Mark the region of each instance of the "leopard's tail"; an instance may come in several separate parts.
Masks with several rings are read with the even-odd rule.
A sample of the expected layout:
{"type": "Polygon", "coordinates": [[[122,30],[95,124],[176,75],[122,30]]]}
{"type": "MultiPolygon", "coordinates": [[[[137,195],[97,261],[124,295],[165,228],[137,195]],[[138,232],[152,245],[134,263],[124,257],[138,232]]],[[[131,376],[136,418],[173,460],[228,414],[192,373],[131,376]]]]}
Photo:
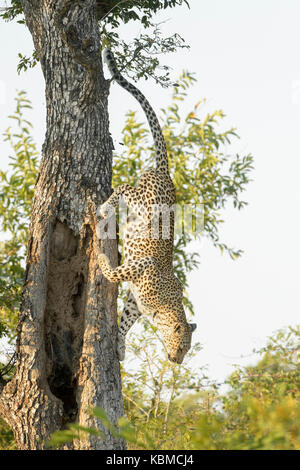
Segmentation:
{"type": "Polygon", "coordinates": [[[126,80],[121,74],[117,68],[115,62],[112,52],[106,48],[103,53],[104,57],[104,60],[107,64],[113,79],[122,87],[134,96],[140,104],[146,115],[151,131],[153,137],[156,150],[156,162],[157,170],[168,172],[168,161],[165,141],[161,129],[158,119],[153,109],[148,101],[142,93],[133,85],[126,80]]]}

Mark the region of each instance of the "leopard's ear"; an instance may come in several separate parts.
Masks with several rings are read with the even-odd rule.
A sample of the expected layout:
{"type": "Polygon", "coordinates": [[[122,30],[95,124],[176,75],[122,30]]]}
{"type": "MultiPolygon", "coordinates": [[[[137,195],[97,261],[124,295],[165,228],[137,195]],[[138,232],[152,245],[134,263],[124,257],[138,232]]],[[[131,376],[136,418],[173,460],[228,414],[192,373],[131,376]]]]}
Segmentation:
{"type": "Polygon", "coordinates": [[[193,332],[196,330],[197,326],[197,324],[195,323],[189,323],[192,333],[193,332]]]}

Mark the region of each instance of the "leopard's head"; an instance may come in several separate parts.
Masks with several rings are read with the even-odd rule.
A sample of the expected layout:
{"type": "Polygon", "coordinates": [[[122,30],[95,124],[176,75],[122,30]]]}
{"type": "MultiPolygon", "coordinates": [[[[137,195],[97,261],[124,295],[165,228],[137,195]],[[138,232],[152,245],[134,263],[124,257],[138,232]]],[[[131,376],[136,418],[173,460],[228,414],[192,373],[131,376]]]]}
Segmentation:
{"type": "Polygon", "coordinates": [[[185,323],[175,323],[170,329],[170,327],[162,331],[164,342],[168,355],[168,359],[172,362],[179,364],[181,364],[186,354],[189,350],[191,346],[192,333],[196,330],[197,324],[192,323],[183,322],[185,323]]]}

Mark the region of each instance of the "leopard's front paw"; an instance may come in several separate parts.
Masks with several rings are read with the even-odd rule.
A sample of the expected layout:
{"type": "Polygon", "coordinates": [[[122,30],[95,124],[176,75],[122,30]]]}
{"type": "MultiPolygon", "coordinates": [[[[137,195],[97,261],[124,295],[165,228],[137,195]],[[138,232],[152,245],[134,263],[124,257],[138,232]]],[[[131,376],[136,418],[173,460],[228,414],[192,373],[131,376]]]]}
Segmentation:
{"type": "Polygon", "coordinates": [[[109,260],[107,256],[103,253],[100,253],[98,256],[98,261],[100,265],[100,266],[107,267],[105,266],[109,265],[109,260]]]}
{"type": "Polygon", "coordinates": [[[110,263],[108,258],[104,253],[100,253],[98,256],[98,262],[101,270],[105,277],[108,273],[111,268],[110,263]]]}

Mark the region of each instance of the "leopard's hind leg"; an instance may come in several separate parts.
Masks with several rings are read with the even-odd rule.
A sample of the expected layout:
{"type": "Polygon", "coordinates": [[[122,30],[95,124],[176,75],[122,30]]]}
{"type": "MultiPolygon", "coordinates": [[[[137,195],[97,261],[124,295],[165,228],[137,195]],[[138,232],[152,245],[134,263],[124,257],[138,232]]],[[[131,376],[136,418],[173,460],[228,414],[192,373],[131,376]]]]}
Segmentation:
{"type": "Polygon", "coordinates": [[[123,361],[125,357],[125,342],[126,336],[129,330],[141,315],[136,302],[132,293],[130,293],[124,307],[120,320],[118,331],[118,343],[117,348],[119,360],[123,361]]]}

